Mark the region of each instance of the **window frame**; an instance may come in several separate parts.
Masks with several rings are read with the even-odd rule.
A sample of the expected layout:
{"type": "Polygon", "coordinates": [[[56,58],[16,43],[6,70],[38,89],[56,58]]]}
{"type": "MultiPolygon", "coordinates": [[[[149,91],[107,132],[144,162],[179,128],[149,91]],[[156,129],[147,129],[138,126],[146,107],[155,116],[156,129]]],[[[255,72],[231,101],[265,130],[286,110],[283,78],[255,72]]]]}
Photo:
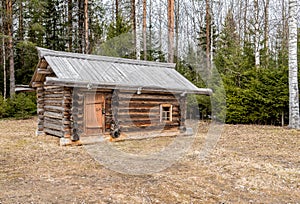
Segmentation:
{"type": "Polygon", "coordinates": [[[160,122],[172,122],[173,118],[173,105],[171,104],[160,104],[160,122]],[[163,119],[163,112],[169,112],[170,114],[169,119],[163,119]],[[169,108],[169,111],[164,111],[163,108],[169,108]]]}

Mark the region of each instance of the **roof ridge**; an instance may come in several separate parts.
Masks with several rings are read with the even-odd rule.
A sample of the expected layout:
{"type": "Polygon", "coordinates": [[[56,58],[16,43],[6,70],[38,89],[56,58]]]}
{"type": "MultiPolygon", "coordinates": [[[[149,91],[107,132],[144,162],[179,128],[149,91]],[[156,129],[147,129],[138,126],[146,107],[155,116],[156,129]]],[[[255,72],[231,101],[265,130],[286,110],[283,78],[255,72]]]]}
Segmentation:
{"type": "Polygon", "coordinates": [[[158,67],[175,69],[176,64],[172,63],[168,63],[158,62],[139,60],[122,58],[113,57],[96,55],[87,54],[75,53],[60,51],[56,51],[44,48],[38,47],[37,46],[38,53],[40,58],[44,58],[46,56],[63,57],[72,58],[76,58],[90,60],[99,61],[103,61],[115,63],[133,64],[137,65],[152,66],[158,67]]]}

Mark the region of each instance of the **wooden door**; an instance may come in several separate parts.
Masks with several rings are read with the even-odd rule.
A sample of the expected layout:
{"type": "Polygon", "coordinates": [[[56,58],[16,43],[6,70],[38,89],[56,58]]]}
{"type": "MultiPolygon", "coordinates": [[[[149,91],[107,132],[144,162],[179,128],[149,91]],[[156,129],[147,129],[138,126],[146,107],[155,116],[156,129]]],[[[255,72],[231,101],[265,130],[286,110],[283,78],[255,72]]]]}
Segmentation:
{"type": "Polygon", "coordinates": [[[103,133],[105,129],[105,114],[104,116],[105,105],[104,94],[100,94],[96,93],[98,94],[86,94],[85,99],[85,131],[86,135],[93,135],[101,133],[103,133]]]}

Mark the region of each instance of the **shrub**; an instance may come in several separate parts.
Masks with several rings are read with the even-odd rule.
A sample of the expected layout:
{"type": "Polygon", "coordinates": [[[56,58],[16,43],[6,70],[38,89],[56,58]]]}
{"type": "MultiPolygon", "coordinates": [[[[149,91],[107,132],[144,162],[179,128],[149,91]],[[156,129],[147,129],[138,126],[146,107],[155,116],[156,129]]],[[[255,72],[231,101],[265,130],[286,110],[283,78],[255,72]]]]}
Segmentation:
{"type": "Polygon", "coordinates": [[[11,117],[19,119],[25,119],[30,117],[36,114],[36,105],[35,101],[36,101],[34,94],[30,93],[24,94],[26,93],[22,93],[18,94],[15,94],[13,98],[4,100],[2,96],[0,96],[0,118],[4,118],[11,117]]]}
{"type": "Polygon", "coordinates": [[[21,94],[17,94],[10,100],[11,108],[13,108],[13,113],[11,116],[18,119],[23,119],[28,118],[36,113],[36,105],[31,94],[19,93],[21,94]]]}
{"type": "Polygon", "coordinates": [[[7,113],[7,99],[6,101],[2,95],[0,95],[0,119],[3,118],[7,117],[8,116],[7,113]]]}

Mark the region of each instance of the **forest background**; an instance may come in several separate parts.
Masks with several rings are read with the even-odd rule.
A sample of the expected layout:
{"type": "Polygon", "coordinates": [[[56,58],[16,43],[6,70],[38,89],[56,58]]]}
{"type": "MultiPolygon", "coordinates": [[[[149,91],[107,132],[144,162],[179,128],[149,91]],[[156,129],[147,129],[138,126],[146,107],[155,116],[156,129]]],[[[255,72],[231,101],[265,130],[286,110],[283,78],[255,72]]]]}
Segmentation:
{"type": "MultiPolygon", "coordinates": [[[[226,95],[226,111],[217,113],[226,116],[226,123],[283,125],[289,123],[288,50],[288,43],[289,29],[288,25],[289,9],[288,0],[232,0],[228,1],[212,0],[83,0],[1,0],[0,37],[1,42],[0,55],[0,118],[12,117],[23,118],[36,114],[35,94],[14,94],[16,84],[29,84],[38,60],[36,46],[63,51],[92,54],[98,54],[152,61],[173,62],[177,64],[176,69],[187,78],[199,87],[207,87],[206,74],[213,78],[212,65],[216,68],[222,80],[226,95]],[[119,46],[116,52],[115,46],[119,46]]],[[[197,100],[189,102],[198,104],[200,112],[198,116],[203,119],[212,118],[210,97],[197,96],[197,100]]],[[[300,44],[298,40],[298,60],[300,55],[300,44]]],[[[195,117],[192,111],[187,116],[195,117]]],[[[300,30],[298,24],[298,36],[300,36],[300,30]]],[[[298,20],[300,16],[298,11],[298,20]]]]}

